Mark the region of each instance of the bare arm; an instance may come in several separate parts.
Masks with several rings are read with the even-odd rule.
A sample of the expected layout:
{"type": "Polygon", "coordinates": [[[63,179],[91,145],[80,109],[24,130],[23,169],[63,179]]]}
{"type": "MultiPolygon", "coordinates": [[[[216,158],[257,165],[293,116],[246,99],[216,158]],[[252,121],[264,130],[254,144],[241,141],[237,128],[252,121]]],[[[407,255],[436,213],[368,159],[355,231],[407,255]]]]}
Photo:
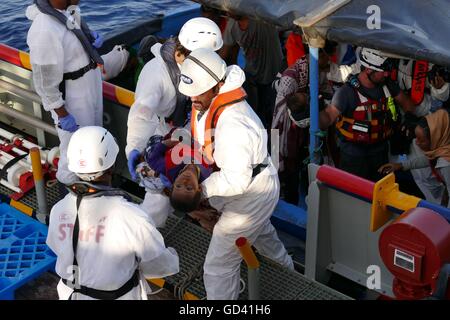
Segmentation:
{"type": "Polygon", "coordinates": [[[58,116],[58,118],[62,118],[68,115],[69,114],[65,108],[64,104],[63,106],[62,106],[58,108],[54,109],[55,112],[58,116]]]}
{"type": "Polygon", "coordinates": [[[332,105],[328,105],[324,110],[319,113],[319,126],[321,130],[325,130],[329,127],[335,123],[340,114],[339,110],[336,106],[332,105]]]}
{"type": "Polygon", "coordinates": [[[237,62],[237,57],[239,50],[239,46],[237,45],[232,46],[228,45],[223,45],[223,46],[219,52],[219,56],[220,55],[222,59],[226,61],[228,66],[229,65],[236,64],[237,62]]]}
{"type": "Polygon", "coordinates": [[[405,95],[403,91],[399,91],[401,92],[395,97],[394,96],[395,101],[399,103],[402,108],[405,112],[409,112],[414,113],[416,108],[415,104],[413,102],[409,96],[405,95]]]}

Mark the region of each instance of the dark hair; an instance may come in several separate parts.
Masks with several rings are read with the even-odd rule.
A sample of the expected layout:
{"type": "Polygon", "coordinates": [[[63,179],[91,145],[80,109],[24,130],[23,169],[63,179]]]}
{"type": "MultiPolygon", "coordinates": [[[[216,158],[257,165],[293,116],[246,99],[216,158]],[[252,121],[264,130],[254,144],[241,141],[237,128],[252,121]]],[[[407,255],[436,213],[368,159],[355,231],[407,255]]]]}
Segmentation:
{"type": "Polygon", "coordinates": [[[146,63],[152,59],[155,57],[151,51],[151,47],[155,44],[159,42],[159,38],[153,35],[148,35],[141,40],[137,54],[138,57],[142,59],[144,63],[146,63]]]}
{"type": "Polygon", "coordinates": [[[181,43],[178,38],[179,37],[176,37],[175,42],[176,42],[175,51],[176,52],[178,51],[179,53],[184,55],[185,57],[189,55],[191,52],[191,51],[185,48],[181,43]]]}
{"type": "Polygon", "coordinates": [[[303,104],[298,94],[297,93],[290,96],[286,99],[286,107],[292,111],[297,111],[305,108],[308,104],[308,97],[305,93],[304,95],[307,97],[305,98],[306,102],[307,103],[303,104]]]}
{"type": "Polygon", "coordinates": [[[197,191],[193,199],[178,199],[173,197],[173,193],[171,191],[170,198],[170,202],[173,208],[179,211],[184,212],[186,213],[191,212],[198,208],[199,205],[201,200],[201,190],[197,191]]]}
{"type": "Polygon", "coordinates": [[[211,7],[208,6],[204,4],[202,4],[200,8],[201,12],[204,13],[211,13],[218,14],[218,15],[222,14],[221,10],[211,7]]]}
{"type": "Polygon", "coordinates": [[[335,52],[338,45],[338,43],[330,40],[326,40],[325,45],[324,47],[319,49],[319,53],[324,53],[328,55],[333,55],[335,52]]]}
{"type": "Polygon", "coordinates": [[[431,140],[430,127],[429,129],[428,123],[425,117],[420,117],[417,123],[417,125],[421,127],[423,129],[428,140],[431,140]]]}

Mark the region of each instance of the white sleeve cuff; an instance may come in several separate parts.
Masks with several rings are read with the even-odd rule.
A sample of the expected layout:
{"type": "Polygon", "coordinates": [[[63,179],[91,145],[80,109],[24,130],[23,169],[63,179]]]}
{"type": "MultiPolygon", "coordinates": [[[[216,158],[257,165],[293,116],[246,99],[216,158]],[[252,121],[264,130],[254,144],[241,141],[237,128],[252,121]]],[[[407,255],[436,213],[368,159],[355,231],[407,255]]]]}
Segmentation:
{"type": "Polygon", "coordinates": [[[43,102],[43,106],[46,111],[50,111],[61,107],[65,105],[65,101],[61,98],[55,102],[48,104],[43,102]]]}

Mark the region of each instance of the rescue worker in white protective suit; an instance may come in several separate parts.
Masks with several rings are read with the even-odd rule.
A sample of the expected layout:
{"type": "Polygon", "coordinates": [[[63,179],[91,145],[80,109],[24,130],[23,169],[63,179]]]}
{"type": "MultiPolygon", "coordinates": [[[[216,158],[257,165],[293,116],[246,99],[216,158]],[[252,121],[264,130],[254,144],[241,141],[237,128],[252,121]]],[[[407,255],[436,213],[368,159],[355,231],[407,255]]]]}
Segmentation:
{"type": "Polygon", "coordinates": [[[191,98],[192,104],[192,118],[191,129],[194,137],[209,163],[214,163],[220,170],[213,173],[201,185],[203,197],[209,199],[210,204],[222,214],[214,228],[212,237],[204,265],[204,281],[208,299],[237,299],[239,294],[241,256],[235,244],[238,237],[246,237],[250,243],[256,247],[259,252],[288,268],[293,269],[293,262],[277,235],[275,230],[270,222],[270,218],[278,201],[280,188],[277,172],[268,153],[267,146],[267,134],[259,118],[247,102],[245,91],[241,88],[246,78],[243,70],[235,64],[227,68],[224,61],[212,50],[199,49],[192,52],[186,59],[181,68],[180,92],[191,98]]]}
{"type": "MultiPolygon", "coordinates": [[[[145,65],[139,77],[135,94],[135,101],[130,110],[128,119],[127,145],[125,150],[128,161],[128,166],[132,179],[136,181],[136,168],[140,156],[151,136],[156,134],[164,136],[169,132],[172,127],[182,127],[186,124],[190,110],[187,97],[179,93],[178,89],[180,66],[191,51],[198,48],[209,48],[213,50],[218,50],[222,47],[223,41],[219,27],[210,19],[201,17],[191,19],[184,24],[177,38],[171,38],[163,44],[157,43],[152,46],[151,50],[155,57],[145,65]]],[[[142,207],[147,213],[153,217],[158,226],[163,226],[169,213],[173,211],[168,198],[159,190],[151,190],[147,188],[145,198],[142,207]]]]}
{"type": "MultiPolygon", "coordinates": [[[[411,97],[416,106],[414,114],[418,117],[423,117],[433,112],[445,102],[449,97],[450,84],[444,81],[442,77],[436,74],[436,79],[429,79],[426,73],[432,70],[433,64],[423,61],[401,59],[399,63],[398,74],[398,82],[400,87],[405,93],[411,97]]],[[[440,204],[445,190],[445,186],[439,182],[430,167],[416,169],[411,169],[411,173],[416,183],[428,201],[435,203],[440,204]]],[[[410,151],[407,157],[412,159],[423,157],[425,153],[417,146],[415,138],[410,147],[410,151]]]]}
{"type": "Polygon", "coordinates": [[[115,47],[109,54],[105,55],[105,63],[96,50],[102,45],[102,39],[97,32],[91,31],[81,18],[77,0],[35,0],[35,4],[28,7],[26,13],[27,18],[32,21],[27,37],[27,43],[30,49],[30,57],[33,73],[33,84],[42,101],[43,106],[46,111],[50,111],[56,125],[60,144],[60,156],[56,178],[60,183],[69,184],[76,181],[76,176],[67,169],[67,147],[71,134],[80,127],[91,125],[102,125],[103,110],[102,85],[102,72],[98,66],[104,64],[104,75],[108,78],[115,76],[125,65],[129,53],[121,47],[115,47]]]}
{"type": "Polygon", "coordinates": [[[147,299],[147,294],[151,291],[144,278],[158,278],[176,274],[179,270],[179,259],[174,249],[165,247],[163,238],[150,219],[137,205],[126,200],[126,193],[118,189],[111,188],[112,172],[119,148],[113,137],[106,129],[96,126],[88,126],[79,129],[71,137],[68,148],[69,169],[77,175],[81,180],[70,186],[70,192],[51,209],[47,244],[57,256],[56,272],[62,278],[57,287],[59,298],[63,300],[70,299],[86,300],[95,299],[147,299]],[[73,238],[78,239],[74,243],[73,238]]]}

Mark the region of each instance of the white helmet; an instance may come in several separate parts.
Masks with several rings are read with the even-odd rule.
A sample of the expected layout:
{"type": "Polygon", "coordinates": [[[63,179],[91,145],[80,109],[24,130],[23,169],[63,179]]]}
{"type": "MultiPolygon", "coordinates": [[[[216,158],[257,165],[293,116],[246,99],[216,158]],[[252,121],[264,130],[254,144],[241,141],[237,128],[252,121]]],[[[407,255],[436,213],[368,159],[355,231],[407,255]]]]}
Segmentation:
{"type": "Polygon", "coordinates": [[[223,43],[221,31],[215,22],[207,18],[201,17],[191,19],[184,24],[179,33],[178,38],[181,44],[184,47],[190,51],[200,48],[208,48],[214,51],[218,50],[222,47],[223,43]]]}
{"type": "Polygon", "coordinates": [[[381,51],[373,49],[367,48],[362,48],[360,51],[359,56],[359,60],[361,64],[367,68],[381,72],[386,71],[386,64],[385,64],[388,59],[388,57],[384,55],[381,51]]]}
{"type": "Polygon", "coordinates": [[[204,93],[213,87],[222,80],[224,79],[227,67],[226,64],[218,54],[210,49],[203,49],[205,48],[195,50],[189,55],[186,58],[181,67],[181,72],[179,90],[184,95],[189,97],[198,96],[204,93]]]}
{"type": "Polygon", "coordinates": [[[99,177],[108,169],[114,165],[119,149],[119,148],[113,136],[107,130],[102,127],[96,126],[87,126],[79,129],[73,134],[68,145],[67,157],[68,163],[68,169],[73,172],[83,180],[88,181],[92,181],[99,177]]]}

